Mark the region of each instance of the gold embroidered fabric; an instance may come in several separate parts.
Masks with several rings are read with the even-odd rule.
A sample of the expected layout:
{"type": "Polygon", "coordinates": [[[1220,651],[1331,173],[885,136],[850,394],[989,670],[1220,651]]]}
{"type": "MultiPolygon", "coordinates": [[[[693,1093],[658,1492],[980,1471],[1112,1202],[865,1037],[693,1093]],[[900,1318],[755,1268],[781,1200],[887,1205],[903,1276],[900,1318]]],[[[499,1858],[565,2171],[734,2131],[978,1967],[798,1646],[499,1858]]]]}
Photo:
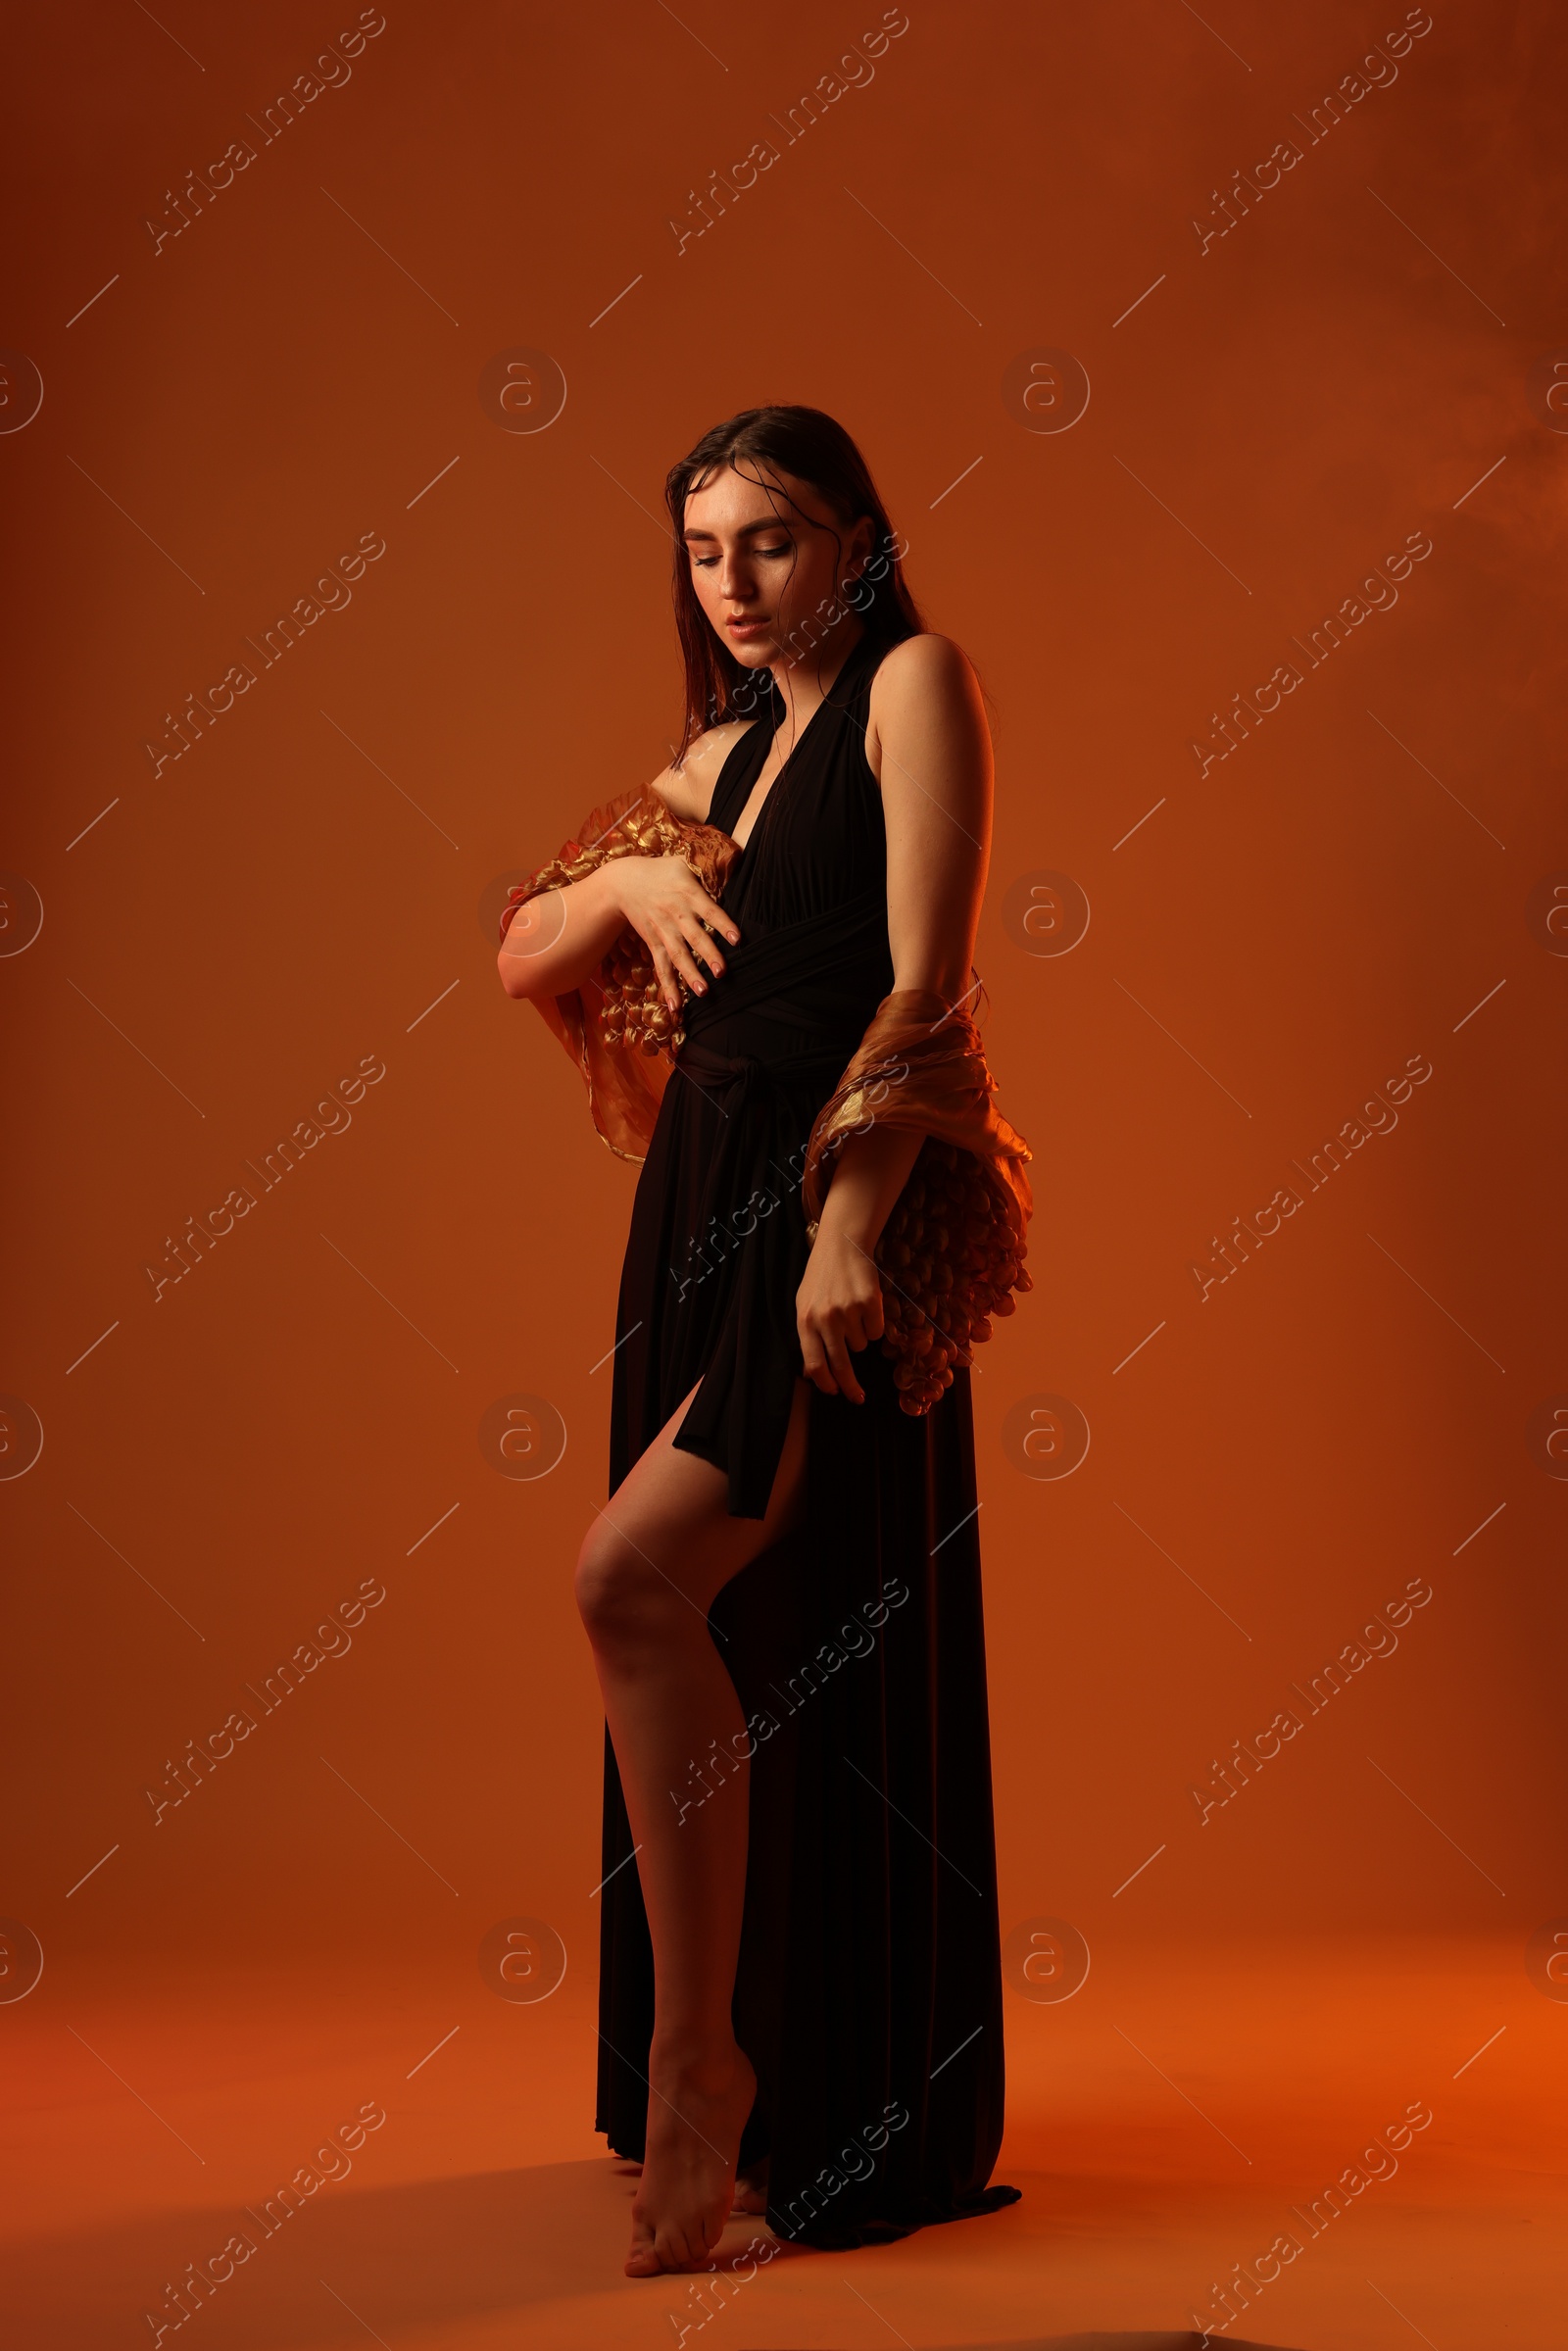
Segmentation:
{"type": "MultiPolygon", "coordinates": [[[[584,1076],[596,1129],[614,1154],[638,1162],[646,1158],[660,1104],[684,1032],[664,1003],[647,947],[635,930],[628,925],[587,981],[563,997],[534,999],[541,1013],[584,1076]]],[[[581,881],[604,863],[619,857],[681,855],[712,899],[720,896],[739,846],[718,828],[677,819],[651,792],[627,792],[591,810],[578,837],[567,840],[555,858],[511,891],[499,925],[504,943],[520,907],[543,893],[581,881]]]]}
{"type": "Polygon", "coordinates": [[[893,1360],[903,1410],[921,1414],[952,1385],[954,1366],[971,1363],[973,1347],[992,1335],[992,1317],[1015,1311],[1014,1294],[1033,1288],[1023,1262],[1034,1199],[1024,1167],[1032,1155],[1025,1141],[994,1107],[995,1086],[973,1019],[931,991],[906,990],[885,997],[832,1098],[817,1116],[809,1140],[802,1193],[809,1237],[814,1239],[836,1153],[848,1136],[877,1123],[923,1133],[926,1139],[875,1250],[882,1285],[885,1325],[880,1351],[893,1360]]]}

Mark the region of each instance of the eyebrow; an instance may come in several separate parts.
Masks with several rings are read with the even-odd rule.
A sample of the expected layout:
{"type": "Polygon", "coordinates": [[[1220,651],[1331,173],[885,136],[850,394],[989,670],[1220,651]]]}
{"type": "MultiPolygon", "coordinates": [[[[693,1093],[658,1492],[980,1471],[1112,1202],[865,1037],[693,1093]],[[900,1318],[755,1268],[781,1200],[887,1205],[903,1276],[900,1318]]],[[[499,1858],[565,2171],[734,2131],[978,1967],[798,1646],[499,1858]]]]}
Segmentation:
{"type": "MultiPolygon", "coordinates": [[[[742,526],[736,535],[742,538],[760,531],[789,527],[788,523],[781,517],[769,517],[742,526]]],[[[711,531],[688,527],[683,533],[684,541],[716,541],[717,534],[711,531]]]]}

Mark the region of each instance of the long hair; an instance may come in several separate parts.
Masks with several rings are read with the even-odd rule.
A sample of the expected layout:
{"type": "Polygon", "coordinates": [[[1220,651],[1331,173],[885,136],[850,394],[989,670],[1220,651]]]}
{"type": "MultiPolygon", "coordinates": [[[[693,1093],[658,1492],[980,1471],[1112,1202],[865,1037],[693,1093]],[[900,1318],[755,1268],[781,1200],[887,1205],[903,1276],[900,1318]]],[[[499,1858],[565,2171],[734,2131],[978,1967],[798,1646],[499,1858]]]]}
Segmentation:
{"type": "Polygon", "coordinates": [[[847,527],[863,515],[872,519],[875,536],[863,587],[871,592],[854,605],[866,634],[885,646],[921,632],[926,625],[902,573],[902,547],[860,451],[844,427],[822,411],[803,405],[771,405],[748,410],[710,429],[667,475],[665,493],[674,537],[673,605],[684,666],[685,708],[677,762],[696,736],[730,717],[758,715],[773,691],[769,670],[749,670],[719,638],[698,603],[683,536],[686,500],[727,465],[770,492],[781,514],[794,503],[769,472],[786,472],[815,489],[847,527]]]}

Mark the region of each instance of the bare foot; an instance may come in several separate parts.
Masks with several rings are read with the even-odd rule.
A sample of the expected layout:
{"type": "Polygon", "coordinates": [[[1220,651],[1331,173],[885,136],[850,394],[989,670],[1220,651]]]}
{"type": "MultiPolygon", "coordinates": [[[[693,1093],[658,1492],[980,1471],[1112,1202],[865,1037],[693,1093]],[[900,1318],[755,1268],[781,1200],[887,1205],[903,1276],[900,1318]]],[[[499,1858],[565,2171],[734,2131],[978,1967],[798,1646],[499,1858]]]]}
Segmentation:
{"type": "Polygon", "coordinates": [[[646,2151],[639,2188],[633,2205],[631,2244],[624,2267],[629,2277],[645,2277],[706,2265],[719,2240],[732,2205],[739,2141],[756,2097],[756,2075],[744,2052],[733,2041],[725,2052],[697,2059],[653,2053],[646,2151]]]}
{"type": "Polygon", "coordinates": [[[732,2211],[751,2216],[765,2215],[769,2178],[769,2158],[765,2158],[738,2173],[732,2211]]]}

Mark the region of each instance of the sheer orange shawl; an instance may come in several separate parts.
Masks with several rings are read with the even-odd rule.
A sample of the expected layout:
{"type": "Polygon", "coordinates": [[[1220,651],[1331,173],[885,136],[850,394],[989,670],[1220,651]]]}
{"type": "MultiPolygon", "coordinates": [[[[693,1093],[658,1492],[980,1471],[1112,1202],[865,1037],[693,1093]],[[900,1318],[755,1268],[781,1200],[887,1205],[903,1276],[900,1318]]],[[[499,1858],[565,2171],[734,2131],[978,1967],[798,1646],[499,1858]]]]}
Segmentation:
{"type": "MultiPolygon", "coordinates": [[[[645,1156],[682,1034],[663,1005],[648,953],[635,931],[627,928],[583,986],[559,997],[532,1000],[585,1079],[595,1128],[614,1155],[639,1163],[645,1156]]],[[[522,906],[547,891],[570,886],[612,858],[629,855],[683,855],[710,897],[718,898],[739,846],[715,827],[683,822],[647,792],[627,792],[591,810],[576,837],[565,842],[556,857],[512,890],[499,922],[504,944],[522,906]]]]}

